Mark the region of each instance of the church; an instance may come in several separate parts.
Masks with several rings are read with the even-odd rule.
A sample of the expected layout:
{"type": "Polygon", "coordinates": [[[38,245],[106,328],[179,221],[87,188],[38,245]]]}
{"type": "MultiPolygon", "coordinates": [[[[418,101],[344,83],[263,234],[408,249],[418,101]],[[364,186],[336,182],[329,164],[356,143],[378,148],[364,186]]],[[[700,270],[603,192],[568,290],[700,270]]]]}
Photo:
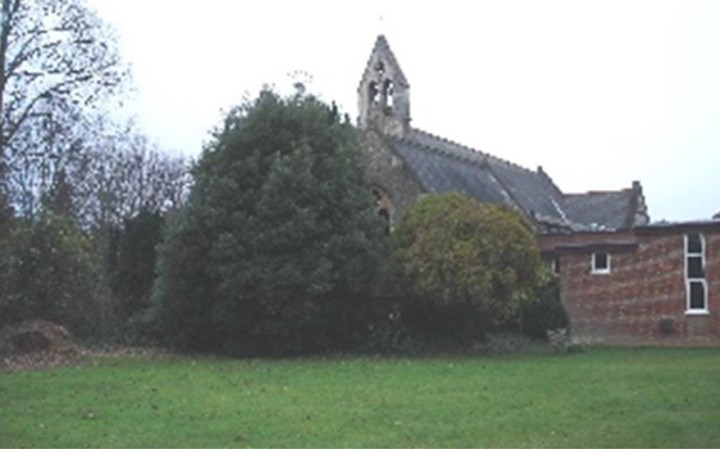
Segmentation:
{"type": "Polygon", "coordinates": [[[385,37],[381,34],[376,40],[357,89],[358,107],[366,183],[375,196],[378,213],[386,219],[388,233],[407,209],[423,195],[458,192],[484,203],[504,204],[524,215],[535,230],[541,252],[559,279],[561,300],[569,315],[573,338],[587,344],[676,345],[720,345],[720,252],[720,219],[679,223],[650,223],[641,183],[633,180],[628,188],[615,191],[563,193],[541,167],[532,170],[411,126],[410,85],[385,37]]]}
{"type": "Polygon", "coordinates": [[[504,204],[520,212],[528,218],[539,234],[556,233],[583,230],[606,230],[623,229],[649,223],[649,219],[640,182],[632,182],[627,189],[579,194],[564,194],[543,169],[530,170],[495,156],[472,149],[450,140],[411,126],[410,103],[410,85],[385,37],[381,34],[377,38],[358,87],[358,124],[363,133],[367,180],[378,202],[379,213],[386,217],[390,226],[423,194],[438,194],[451,191],[459,192],[483,202],[504,204]]]}

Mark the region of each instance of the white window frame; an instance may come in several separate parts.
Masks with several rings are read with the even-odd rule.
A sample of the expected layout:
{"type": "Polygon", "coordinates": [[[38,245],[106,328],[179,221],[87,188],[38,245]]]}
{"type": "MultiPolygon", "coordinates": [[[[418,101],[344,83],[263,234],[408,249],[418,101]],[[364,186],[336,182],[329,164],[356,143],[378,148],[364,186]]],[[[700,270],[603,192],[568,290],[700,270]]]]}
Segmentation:
{"type": "Polygon", "coordinates": [[[591,256],[591,274],[611,274],[611,254],[608,252],[593,252],[591,256]],[[601,268],[597,267],[596,258],[597,254],[605,254],[607,263],[606,267],[601,268]]]}
{"type": "Polygon", "coordinates": [[[686,315],[709,315],[708,300],[708,285],[706,279],[707,275],[706,270],[706,243],[704,235],[699,232],[685,234],[684,239],[684,274],[686,294],[686,315]],[[703,308],[691,308],[691,283],[700,282],[703,286],[703,308]],[[704,276],[702,277],[689,277],[689,257],[700,257],[704,276]],[[700,240],[701,247],[699,252],[689,252],[689,239],[690,235],[698,235],[700,240]]]}

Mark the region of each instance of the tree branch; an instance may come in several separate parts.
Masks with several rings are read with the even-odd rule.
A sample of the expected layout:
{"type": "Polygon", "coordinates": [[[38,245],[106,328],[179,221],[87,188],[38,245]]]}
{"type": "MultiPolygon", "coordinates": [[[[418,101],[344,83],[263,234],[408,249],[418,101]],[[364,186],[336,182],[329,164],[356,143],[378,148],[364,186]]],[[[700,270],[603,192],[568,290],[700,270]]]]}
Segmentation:
{"type": "Polygon", "coordinates": [[[17,132],[25,121],[30,115],[36,104],[41,100],[50,98],[54,92],[56,92],[65,86],[72,84],[77,81],[73,79],[74,80],[66,80],[55,85],[45,90],[30,101],[30,102],[24,109],[14,124],[9,124],[9,129],[7,134],[5,137],[5,143],[6,145],[11,142],[17,132]]]}

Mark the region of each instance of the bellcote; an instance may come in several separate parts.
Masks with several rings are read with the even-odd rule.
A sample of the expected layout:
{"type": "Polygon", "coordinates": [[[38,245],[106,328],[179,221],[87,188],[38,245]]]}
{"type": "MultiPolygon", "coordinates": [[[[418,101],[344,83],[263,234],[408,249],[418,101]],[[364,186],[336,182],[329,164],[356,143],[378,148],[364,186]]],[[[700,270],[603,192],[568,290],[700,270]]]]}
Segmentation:
{"type": "Polygon", "coordinates": [[[375,128],[383,134],[402,138],[408,130],[410,121],[409,104],[409,84],[402,71],[384,36],[380,34],[377,38],[358,88],[358,109],[359,113],[358,124],[361,129],[375,128]]]}

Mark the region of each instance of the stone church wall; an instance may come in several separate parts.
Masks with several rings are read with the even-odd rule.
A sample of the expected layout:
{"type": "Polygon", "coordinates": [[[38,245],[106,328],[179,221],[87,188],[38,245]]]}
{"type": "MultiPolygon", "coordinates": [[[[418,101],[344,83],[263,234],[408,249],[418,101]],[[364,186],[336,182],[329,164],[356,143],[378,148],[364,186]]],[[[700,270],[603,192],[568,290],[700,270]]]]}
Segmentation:
{"type": "Polygon", "coordinates": [[[405,166],[402,160],[389,148],[383,137],[373,131],[365,131],[362,136],[363,151],[362,152],[363,162],[365,166],[366,182],[370,188],[378,188],[388,195],[392,204],[391,223],[395,223],[404,213],[411,206],[418,200],[423,193],[422,187],[405,166]]]}

